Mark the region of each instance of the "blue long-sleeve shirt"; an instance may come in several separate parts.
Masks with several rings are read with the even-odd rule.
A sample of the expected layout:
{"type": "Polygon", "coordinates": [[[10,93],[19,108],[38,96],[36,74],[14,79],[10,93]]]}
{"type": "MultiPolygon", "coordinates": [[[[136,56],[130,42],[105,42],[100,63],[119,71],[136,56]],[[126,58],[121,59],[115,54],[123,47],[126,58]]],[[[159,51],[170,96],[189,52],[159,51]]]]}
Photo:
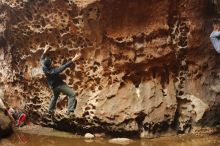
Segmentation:
{"type": "Polygon", "coordinates": [[[210,35],[211,43],[212,41],[213,46],[218,53],[220,53],[220,38],[219,40],[220,35],[220,31],[213,31],[210,35]]]}
{"type": "Polygon", "coordinates": [[[60,73],[70,66],[70,65],[74,63],[71,61],[69,61],[64,64],[60,66],[55,68],[51,67],[48,67],[43,64],[45,57],[45,55],[43,54],[40,59],[40,63],[41,61],[43,68],[42,66],[43,71],[46,76],[48,84],[53,88],[55,88],[60,85],[64,84],[62,77],[61,78],[60,73]]]}

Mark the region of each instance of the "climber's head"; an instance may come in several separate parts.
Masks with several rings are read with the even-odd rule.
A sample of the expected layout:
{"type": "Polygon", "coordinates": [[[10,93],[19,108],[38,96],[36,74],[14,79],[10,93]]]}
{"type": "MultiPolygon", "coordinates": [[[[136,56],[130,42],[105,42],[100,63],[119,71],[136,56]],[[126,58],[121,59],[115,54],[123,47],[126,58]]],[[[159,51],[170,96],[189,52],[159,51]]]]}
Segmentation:
{"type": "Polygon", "coordinates": [[[51,66],[52,62],[50,58],[46,57],[43,62],[44,66],[49,67],[51,66]]]}

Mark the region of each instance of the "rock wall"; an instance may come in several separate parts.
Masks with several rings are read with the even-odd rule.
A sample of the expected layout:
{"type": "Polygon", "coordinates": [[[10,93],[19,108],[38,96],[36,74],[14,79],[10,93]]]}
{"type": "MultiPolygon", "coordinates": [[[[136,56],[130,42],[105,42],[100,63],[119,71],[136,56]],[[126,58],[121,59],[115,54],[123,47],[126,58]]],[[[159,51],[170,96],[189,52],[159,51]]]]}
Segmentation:
{"type": "Polygon", "coordinates": [[[121,135],[151,137],[172,131],[181,132],[190,132],[194,126],[214,126],[219,120],[219,94],[220,90],[219,63],[220,59],[210,43],[209,36],[212,30],[212,18],[218,18],[218,1],[200,0],[193,1],[189,0],[139,0],[135,1],[131,0],[25,0],[21,1],[4,0],[0,1],[0,78],[1,86],[9,103],[20,108],[25,108],[34,123],[78,133],[90,132],[95,133],[106,133],[112,135],[121,135]],[[53,48],[50,54],[55,66],[65,62],[70,59],[78,52],[82,52],[82,59],[77,62],[63,73],[66,83],[76,91],[77,97],[77,105],[74,117],[65,117],[65,113],[67,101],[66,95],[62,95],[57,105],[57,110],[54,118],[45,117],[52,92],[48,87],[39,62],[39,58],[46,44],[53,48]]]}
{"type": "Polygon", "coordinates": [[[11,135],[9,134],[12,134],[12,124],[8,116],[5,115],[4,110],[3,112],[1,108],[0,110],[0,139],[11,135]]]}

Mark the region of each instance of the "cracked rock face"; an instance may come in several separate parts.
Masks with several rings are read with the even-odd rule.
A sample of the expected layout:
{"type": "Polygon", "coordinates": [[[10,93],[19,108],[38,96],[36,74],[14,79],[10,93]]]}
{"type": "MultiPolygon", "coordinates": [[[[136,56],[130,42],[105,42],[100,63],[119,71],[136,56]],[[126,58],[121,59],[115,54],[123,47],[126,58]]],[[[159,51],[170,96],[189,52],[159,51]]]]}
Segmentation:
{"type": "Polygon", "coordinates": [[[202,125],[213,126],[219,119],[219,94],[220,90],[219,61],[219,56],[214,50],[209,40],[209,35],[212,30],[211,18],[218,18],[218,1],[200,0],[194,1],[182,0],[178,1],[172,0],[161,0],[156,2],[152,0],[140,0],[136,1],[128,0],[30,0],[17,1],[11,0],[5,1],[1,0],[0,5],[0,86],[4,91],[6,100],[14,106],[26,109],[30,118],[35,123],[77,133],[104,133],[112,135],[120,135],[150,137],[164,133],[171,130],[179,132],[190,132],[193,127],[202,125]],[[55,116],[51,118],[45,115],[52,94],[46,82],[38,59],[46,45],[52,46],[52,50],[49,54],[55,66],[63,63],[70,59],[78,52],[82,52],[82,59],[76,62],[74,66],[66,70],[63,74],[66,83],[77,92],[77,105],[74,117],[65,116],[67,97],[62,94],[58,102],[55,116]]]}

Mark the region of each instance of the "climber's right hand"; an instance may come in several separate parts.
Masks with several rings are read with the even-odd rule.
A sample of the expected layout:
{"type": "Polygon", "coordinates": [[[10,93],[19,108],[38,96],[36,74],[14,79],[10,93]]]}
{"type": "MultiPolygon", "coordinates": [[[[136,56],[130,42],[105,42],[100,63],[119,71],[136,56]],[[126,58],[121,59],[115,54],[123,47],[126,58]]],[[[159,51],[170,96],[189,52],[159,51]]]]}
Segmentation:
{"type": "Polygon", "coordinates": [[[80,59],[81,55],[81,53],[77,53],[73,59],[72,57],[72,60],[73,62],[79,59],[80,59]]]}
{"type": "Polygon", "coordinates": [[[48,52],[51,48],[52,47],[46,46],[44,50],[44,54],[48,52]]]}

